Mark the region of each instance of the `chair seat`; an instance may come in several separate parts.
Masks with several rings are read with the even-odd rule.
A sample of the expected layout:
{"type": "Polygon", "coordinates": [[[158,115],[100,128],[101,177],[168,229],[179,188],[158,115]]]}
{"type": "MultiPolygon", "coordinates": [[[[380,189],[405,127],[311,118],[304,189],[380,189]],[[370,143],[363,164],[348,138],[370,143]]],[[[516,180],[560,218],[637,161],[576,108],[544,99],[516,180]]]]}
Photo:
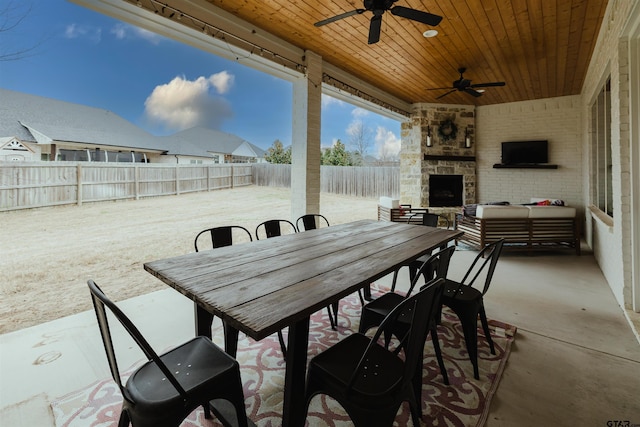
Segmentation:
{"type": "MultiPolygon", "coordinates": [[[[397,401],[397,397],[389,398],[395,393],[390,393],[394,388],[400,386],[400,381],[404,367],[404,363],[400,358],[379,345],[373,346],[361,375],[357,378],[349,395],[349,399],[357,405],[367,403],[373,396],[381,406],[391,405],[397,401]]],[[[338,401],[342,397],[334,394],[338,390],[345,390],[348,383],[365,350],[370,343],[370,339],[361,333],[354,333],[318,355],[313,360],[309,367],[308,376],[310,383],[317,377],[322,378],[323,389],[331,389],[338,401]]]]}
{"type": "MultiPolygon", "coordinates": [[[[380,316],[376,323],[371,324],[373,325],[378,325],[383,318],[396,306],[406,298],[399,294],[392,292],[388,292],[373,300],[366,305],[367,309],[368,310],[377,314],[380,316]]],[[[360,332],[364,332],[361,329],[360,332]]]]}
{"type": "MultiPolygon", "coordinates": [[[[378,326],[389,313],[394,308],[406,298],[401,295],[391,292],[384,294],[372,301],[366,304],[363,310],[360,321],[359,332],[363,333],[373,326],[378,326]]],[[[399,315],[396,321],[395,328],[393,332],[398,339],[402,339],[410,326],[411,311],[407,310],[399,315]]],[[[389,343],[391,336],[385,333],[385,340],[389,343]]]]}
{"type": "MultiPolygon", "coordinates": [[[[186,391],[196,396],[211,395],[210,390],[220,389],[224,379],[220,377],[227,372],[231,376],[229,380],[233,380],[237,367],[237,362],[209,339],[202,337],[197,337],[159,357],[172,371],[179,382],[186,391]]],[[[158,404],[171,413],[171,406],[180,407],[184,406],[181,396],[172,384],[165,379],[157,364],[150,361],[144,364],[129,377],[126,388],[140,413],[146,408],[157,413],[158,404]]]]}
{"type": "Polygon", "coordinates": [[[442,298],[448,301],[453,300],[468,302],[482,298],[482,293],[477,289],[470,286],[462,285],[458,282],[446,279],[445,282],[442,298]]]}

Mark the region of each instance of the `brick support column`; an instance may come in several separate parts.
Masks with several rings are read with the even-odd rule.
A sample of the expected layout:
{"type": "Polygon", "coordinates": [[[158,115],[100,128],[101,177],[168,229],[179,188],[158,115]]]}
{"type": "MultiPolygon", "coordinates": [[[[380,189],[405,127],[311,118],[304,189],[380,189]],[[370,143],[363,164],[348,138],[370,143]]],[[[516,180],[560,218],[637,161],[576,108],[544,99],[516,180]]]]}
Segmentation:
{"type": "Polygon", "coordinates": [[[291,200],[291,219],[294,220],[303,214],[320,212],[320,162],[321,156],[320,145],[322,60],[320,56],[312,52],[305,52],[307,64],[307,74],[294,82],[293,87],[293,115],[291,186],[292,195],[291,200]]]}

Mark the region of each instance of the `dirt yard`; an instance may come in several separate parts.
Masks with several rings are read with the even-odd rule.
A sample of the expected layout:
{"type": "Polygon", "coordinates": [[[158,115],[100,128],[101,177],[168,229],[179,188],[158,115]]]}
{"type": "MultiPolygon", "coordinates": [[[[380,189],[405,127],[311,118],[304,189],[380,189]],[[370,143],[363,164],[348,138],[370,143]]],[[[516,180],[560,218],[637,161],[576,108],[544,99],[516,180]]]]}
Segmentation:
{"type": "MultiPolygon", "coordinates": [[[[253,233],[257,225],[265,219],[290,217],[290,189],[251,186],[234,189],[131,201],[93,203],[80,206],[62,206],[0,213],[0,269],[2,276],[0,283],[0,335],[91,309],[91,304],[86,282],[91,277],[115,300],[122,300],[160,289],[167,286],[142,269],[143,262],[179,255],[193,251],[193,238],[202,229],[215,226],[236,224],[244,226],[253,233]]],[[[321,212],[333,225],[360,219],[377,219],[377,199],[356,198],[330,194],[321,194],[321,212]]]]}

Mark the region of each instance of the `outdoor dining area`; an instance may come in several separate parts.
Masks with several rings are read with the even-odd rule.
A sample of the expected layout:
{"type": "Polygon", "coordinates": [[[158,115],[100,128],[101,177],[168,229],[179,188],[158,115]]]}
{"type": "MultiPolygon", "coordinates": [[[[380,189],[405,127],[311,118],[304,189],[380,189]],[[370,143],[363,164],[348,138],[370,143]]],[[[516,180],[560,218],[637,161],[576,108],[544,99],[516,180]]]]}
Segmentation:
{"type": "Polygon", "coordinates": [[[332,226],[324,215],[312,214],[298,218],[296,223],[279,219],[264,221],[256,228],[255,237],[243,226],[222,226],[202,230],[195,236],[193,253],[144,263],[144,269],[194,302],[195,338],[158,356],[134,324],[92,280],[88,282],[113,377],[123,397],[119,425],[177,425],[200,406],[206,420],[213,414],[226,426],[256,425],[245,412],[242,369],[237,360],[240,332],[256,342],[277,334],[285,367],[280,425],[304,427],[312,398],[319,393],[332,397],[357,426],[391,426],[406,401],[413,425],[419,425],[423,416],[423,367],[426,342],[437,359],[442,385],[451,385],[437,334],[444,304],[458,317],[474,379],[479,381],[477,318],[481,319],[483,338],[491,355],[496,353],[481,297],[487,291],[501,251],[502,241],[478,253],[462,283],[446,278],[458,231],[434,227],[363,220],[332,226]],[[325,310],[332,330],[341,329],[340,301],[354,294],[359,296],[360,319],[351,326],[358,329],[341,332],[345,336],[309,356],[313,314],[325,310]],[[148,360],[131,373],[127,382],[121,380],[116,349],[111,340],[107,310],[117,318],[142,349],[148,360]],[[383,277],[396,272],[404,266],[410,267],[410,287],[403,292],[377,289],[372,297],[370,285],[383,277]],[[220,347],[213,343],[212,326],[214,318],[221,319],[225,345],[220,347]],[[480,291],[471,286],[482,273],[480,291]],[[233,244],[236,233],[246,242],[233,244]]]}

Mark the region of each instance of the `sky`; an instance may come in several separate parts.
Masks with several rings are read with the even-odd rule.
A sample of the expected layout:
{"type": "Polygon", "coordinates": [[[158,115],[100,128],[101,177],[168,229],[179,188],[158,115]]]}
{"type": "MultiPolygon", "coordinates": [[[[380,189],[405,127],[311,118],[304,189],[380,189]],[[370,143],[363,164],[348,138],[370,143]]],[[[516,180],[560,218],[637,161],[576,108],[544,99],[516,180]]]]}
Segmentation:
{"type": "MultiPolygon", "coordinates": [[[[0,60],[0,87],[11,90],[109,110],[154,135],[165,135],[196,126],[202,126],[234,134],[266,150],[277,139],[287,146],[292,144],[292,83],[229,60],[161,36],[63,0],[4,0],[0,6],[0,56],[27,50],[15,60],[0,60]]],[[[361,123],[371,136],[366,154],[379,157],[397,154],[400,148],[400,122],[382,116],[323,94],[321,140],[322,147],[332,146],[338,138],[350,150],[354,150],[352,132],[355,124],[361,123]]]]}

